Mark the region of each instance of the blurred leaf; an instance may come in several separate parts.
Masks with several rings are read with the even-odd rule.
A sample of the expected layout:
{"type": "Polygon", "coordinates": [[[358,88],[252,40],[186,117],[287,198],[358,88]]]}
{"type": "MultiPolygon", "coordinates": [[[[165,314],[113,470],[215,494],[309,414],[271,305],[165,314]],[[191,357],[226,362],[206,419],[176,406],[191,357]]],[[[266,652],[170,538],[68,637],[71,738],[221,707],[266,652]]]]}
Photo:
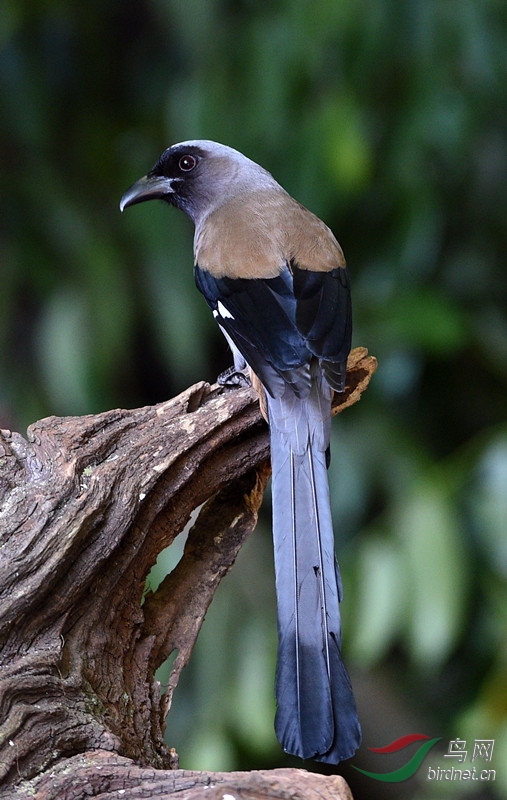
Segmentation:
{"type": "Polygon", "coordinates": [[[400,632],[401,624],[405,615],[404,606],[408,592],[407,576],[403,568],[403,558],[390,539],[371,535],[362,541],[356,556],[358,563],[358,577],[355,589],[359,604],[353,615],[354,620],[353,637],[350,645],[352,654],[364,666],[369,666],[384,657],[400,632]]]}
{"type": "Polygon", "coordinates": [[[507,539],[506,535],[507,525],[507,437],[501,434],[494,438],[484,452],[476,468],[476,477],[477,485],[473,494],[473,500],[470,504],[470,512],[475,522],[476,528],[480,533],[480,544],[491,568],[507,581],[507,539]]]}
{"type": "Polygon", "coordinates": [[[265,753],[272,747],[275,740],[273,721],[275,712],[274,687],[274,662],[265,656],[270,653],[271,637],[266,636],[266,626],[262,619],[255,619],[245,625],[241,632],[238,651],[237,683],[229,697],[231,723],[246,746],[260,753],[265,753]]]}
{"type": "Polygon", "coordinates": [[[400,546],[401,567],[407,578],[406,613],[406,631],[412,657],[418,665],[437,667],[447,658],[455,646],[462,631],[466,612],[469,581],[466,552],[455,509],[449,496],[445,481],[439,481],[432,478],[423,478],[415,484],[412,491],[401,502],[395,517],[395,527],[400,546]]]}
{"type": "Polygon", "coordinates": [[[420,289],[415,291],[400,291],[395,293],[385,308],[385,332],[394,341],[421,348],[426,352],[444,355],[460,349],[466,341],[467,334],[464,316],[454,304],[443,296],[432,290],[420,289]]]}
{"type": "Polygon", "coordinates": [[[370,143],[366,135],[365,124],[357,101],[342,91],[340,95],[327,104],[314,121],[315,130],[324,131],[324,145],[328,152],[327,167],[328,178],[333,183],[336,191],[343,195],[354,195],[361,191],[370,178],[372,169],[372,155],[370,143]]]}
{"type": "Polygon", "coordinates": [[[92,339],[91,321],[88,307],[84,298],[71,290],[62,288],[52,299],[41,322],[39,330],[39,352],[42,372],[41,379],[55,413],[76,415],[88,413],[94,404],[90,393],[90,346],[92,339]]]}

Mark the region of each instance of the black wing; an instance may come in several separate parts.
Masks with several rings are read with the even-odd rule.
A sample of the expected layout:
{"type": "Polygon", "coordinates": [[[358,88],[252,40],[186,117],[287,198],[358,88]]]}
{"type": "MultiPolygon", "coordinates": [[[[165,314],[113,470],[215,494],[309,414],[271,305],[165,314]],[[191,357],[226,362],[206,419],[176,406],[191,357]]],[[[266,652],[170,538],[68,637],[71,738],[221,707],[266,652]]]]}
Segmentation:
{"type": "Polygon", "coordinates": [[[196,266],[194,271],[196,283],[221,326],[225,330],[268,391],[274,396],[280,395],[280,378],[292,387],[297,395],[304,396],[308,393],[311,379],[309,365],[312,357],[317,357],[321,362],[330,385],[339,390],[334,373],[338,373],[350,350],[350,296],[348,282],[344,268],[338,268],[330,272],[311,272],[292,265],[284,267],[278,276],[269,279],[215,278],[211,273],[196,266]]]}
{"type": "Polygon", "coordinates": [[[321,272],[299,269],[295,264],[292,269],[294,294],[296,299],[296,326],[303,337],[309,350],[320,362],[330,386],[338,391],[343,391],[345,379],[347,357],[351,349],[352,318],[349,275],[346,268],[340,267],[327,272],[321,272]]]}

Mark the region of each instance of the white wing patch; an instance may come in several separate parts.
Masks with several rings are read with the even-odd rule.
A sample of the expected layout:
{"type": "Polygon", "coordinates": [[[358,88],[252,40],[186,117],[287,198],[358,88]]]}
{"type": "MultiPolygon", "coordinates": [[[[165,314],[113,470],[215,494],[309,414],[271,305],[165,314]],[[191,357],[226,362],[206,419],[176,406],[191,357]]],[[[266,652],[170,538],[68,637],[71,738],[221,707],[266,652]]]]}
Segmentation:
{"type": "Polygon", "coordinates": [[[217,310],[213,312],[214,317],[220,316],[223,319],[234,319],[234,317],[229,311],[223,304],[219,299],[217,306],[217,310]]]}

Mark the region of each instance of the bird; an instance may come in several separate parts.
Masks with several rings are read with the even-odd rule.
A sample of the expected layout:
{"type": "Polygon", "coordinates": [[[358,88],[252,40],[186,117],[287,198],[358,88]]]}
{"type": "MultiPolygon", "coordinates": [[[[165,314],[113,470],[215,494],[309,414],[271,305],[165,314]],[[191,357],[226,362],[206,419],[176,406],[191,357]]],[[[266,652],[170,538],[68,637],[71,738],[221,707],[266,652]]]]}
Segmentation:
{"type": "Polygon", "coordinates": [[[334,765],[352,757],[361,743],[361,730],[349,675],[342,659],[340,604],[344,592],[335,553],[328,478],[332,394],[345,389],[347,357],[351,346],[352,319],[349,277],[343,252],[330,228],[289,194],[266,169],[233,148],[210,140],[191,140],[172,145],[164,151],[149,173],[134,183],[122,196],[120,210],[156,198],[185,212],[194,223],[194,279],[232,350],[234,364],[228,373],[231,385],[249,377],[259,391],[269,426],[272,475],[272,511],[278,639],[275,691],[276,704],[275,733],[285,753],[334,765]]]}

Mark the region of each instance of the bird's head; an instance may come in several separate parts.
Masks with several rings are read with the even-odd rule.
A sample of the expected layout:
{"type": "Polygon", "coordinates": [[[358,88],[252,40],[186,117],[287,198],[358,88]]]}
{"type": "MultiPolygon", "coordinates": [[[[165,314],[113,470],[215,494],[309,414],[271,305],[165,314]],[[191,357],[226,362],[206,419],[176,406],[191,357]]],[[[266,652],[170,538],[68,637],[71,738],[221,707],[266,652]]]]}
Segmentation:
{"type": "Polygon", "coordinates": [[[185,211],[195,223],[223,204],[242,192],[274,187],[278,185],[272,176],[260,166],[232,148],[209,140],[193,140],[173,145],[165,150],[150,172],[131,186],[122,197],[120,204],[121,212],[128,206],[152,199],[161,199],[185,211]]]}

